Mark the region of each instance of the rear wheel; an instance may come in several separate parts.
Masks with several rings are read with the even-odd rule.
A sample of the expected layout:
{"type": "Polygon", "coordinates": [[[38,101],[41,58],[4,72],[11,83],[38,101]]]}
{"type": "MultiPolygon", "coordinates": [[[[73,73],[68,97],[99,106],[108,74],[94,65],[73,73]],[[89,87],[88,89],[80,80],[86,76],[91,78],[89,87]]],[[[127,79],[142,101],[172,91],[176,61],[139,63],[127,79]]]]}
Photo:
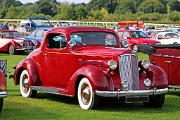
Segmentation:
{"type": "Polygon", "coordinates": [[[144,103],[145,108],[146,107],[157,108],[161,108],[163,105],[165,101],[165,94],[161,94],[161,95],[150,96],[149,98],[149,102],[144,103]]]}
{"type": "Polygon", "coordinates": [[[8,49],[8,53],[11,54],[15,54],[15,49],[13,45],[11,44],[10,44],[8,49]]]}
{"type": "Polygon", "coordinates": [[[87,110],[91,109],[96,106],[98,105],[99,100],[97,96],[95,94],[92,88],[92,86],[88,79],[86,78],[82,78],[79,84],[77,93],[78,99],[79,104],[81,108],[87,110]]]}
{"type": "Polygon", "coordinates": [[[37,91],[36,90],[32,90],[32,87],[31,89],[29,85],[30,79],[29,74],[27,70],[26,70],[22,71],[22,72],[20,76],[20,91],[22,96],[25,97],[32,97],[30,98],[36,97],[37,91]]]}
{"type": "Polygon", "coordinates": [[[0,113],[2,111],[3,105],[3,99],[0,99],[0,113]]]}

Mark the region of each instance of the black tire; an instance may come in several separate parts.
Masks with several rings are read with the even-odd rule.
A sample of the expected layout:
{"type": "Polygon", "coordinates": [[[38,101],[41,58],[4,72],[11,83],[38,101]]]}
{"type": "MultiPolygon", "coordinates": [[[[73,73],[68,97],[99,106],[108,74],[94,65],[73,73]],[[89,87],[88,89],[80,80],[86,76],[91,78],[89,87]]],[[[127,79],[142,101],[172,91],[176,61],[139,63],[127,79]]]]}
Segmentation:
{"type": "Polygon", "coordinates": [[[99,97],[95,95],[94,90],[93,92],[92,86],[88,79],[86,78],[82,78],[78,86],[77,94],[79,105],[82,109],[87,110],[94,108],[99,105],[99,97]]]}
{"type": "Polygon", "coordinates": [[[8,53],[14,55],[15,54],[15,50],[14,45],[10,44],[8,49],[8,53]]]}
{"type": "Polygon", "coordinates": [[[36,90],[32,90],[32,89],[29,85],[29,78],[30,80],[29,74],[27,70],[23,70],[20,76],[20,91],[22,96],[27,98],[27,97],[31,98],[35,98],[37,93],[37,91],[36,90]]]}
{"type": "Polygon", "coordinates": [[[155,108],[162,108],[163,105],[165,101],[165,94],[161,94],[161,95],[150,96],[149,98],[149,102],[144,103],[145,108],[146,107],[155,108]]]}
{"type": "Polygon", "coordinates": [[[3,104],[3,99],[0,99],[0,114],[2,112],[3,104]]]}

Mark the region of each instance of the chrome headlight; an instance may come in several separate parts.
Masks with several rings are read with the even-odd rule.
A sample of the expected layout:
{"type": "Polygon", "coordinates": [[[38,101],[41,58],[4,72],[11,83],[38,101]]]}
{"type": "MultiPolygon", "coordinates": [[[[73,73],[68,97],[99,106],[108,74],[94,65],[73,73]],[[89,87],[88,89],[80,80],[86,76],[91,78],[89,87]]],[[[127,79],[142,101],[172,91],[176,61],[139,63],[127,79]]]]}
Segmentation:
{"type": "Polygon", "coordinates": [[[109,68],[113,70],[117,68],[117,62],[113,60],[109,60],[111,61],[108,61],[108,64],[109,68]]]}
{"type": "Polygon", "coordinates": [[[149,80],[148,78],[144,80],[144,83],[146,87],[150,87],[151,85],[151,80],[149,80]]]}
{"type": "Polygon", "coordinates": [[[148,69],[149,68],[151,64],[149,60],[142,60],[141,65],[146,69],[148,69]]]}
{"type": "Polygon", "coordinates": [[[126,80],[122,82],[122,86],[124,90],[125,88],[127,90],[129,86],[128,80],[127,82],[126,80]]]}

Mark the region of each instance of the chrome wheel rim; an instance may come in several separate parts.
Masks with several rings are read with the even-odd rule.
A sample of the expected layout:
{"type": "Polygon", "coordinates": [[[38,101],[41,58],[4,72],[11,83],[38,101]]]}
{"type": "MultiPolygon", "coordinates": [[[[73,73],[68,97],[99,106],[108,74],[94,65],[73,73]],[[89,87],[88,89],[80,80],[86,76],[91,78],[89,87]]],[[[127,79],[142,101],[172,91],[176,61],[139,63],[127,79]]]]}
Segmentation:
{"type": "Polygon", "coordinates": [[[83,104],[88,105],[90,101],[91,95],[90,87],[86,84],[83,84],[81,90],[81,100],[83,104]]]}
{"type": "Polygon", "coordinates": [[[9,49],[9,53],[12,54],[14,54],[14,49],[13,45],[10,45],[9,49]]]}
{"type": "Polygon", "coordinates": [[[24,75],[23,77],[22,84],[23,91],[24,93],[28,93],[29,88],[28,79],[28,75],[24,75]]]}

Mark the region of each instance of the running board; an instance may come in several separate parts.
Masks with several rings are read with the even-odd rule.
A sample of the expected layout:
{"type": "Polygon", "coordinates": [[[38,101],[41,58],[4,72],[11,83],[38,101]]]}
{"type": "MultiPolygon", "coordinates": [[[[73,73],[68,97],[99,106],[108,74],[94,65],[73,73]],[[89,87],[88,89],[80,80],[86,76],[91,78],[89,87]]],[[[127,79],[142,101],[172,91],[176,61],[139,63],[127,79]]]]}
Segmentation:
{"type": "Polygon", "coordinates": [[[180,85],[169,85],[169,88],[179,89],[180,87],[180,85]]]}
{"type": "Polygon", "coordinates": [[[50,87],[36,86],[31,86],[32,90],[36,90],[48,93],[55,94],[61,94],[59,93],[64,92],[64,90],[58,88],[50,87]]]}

